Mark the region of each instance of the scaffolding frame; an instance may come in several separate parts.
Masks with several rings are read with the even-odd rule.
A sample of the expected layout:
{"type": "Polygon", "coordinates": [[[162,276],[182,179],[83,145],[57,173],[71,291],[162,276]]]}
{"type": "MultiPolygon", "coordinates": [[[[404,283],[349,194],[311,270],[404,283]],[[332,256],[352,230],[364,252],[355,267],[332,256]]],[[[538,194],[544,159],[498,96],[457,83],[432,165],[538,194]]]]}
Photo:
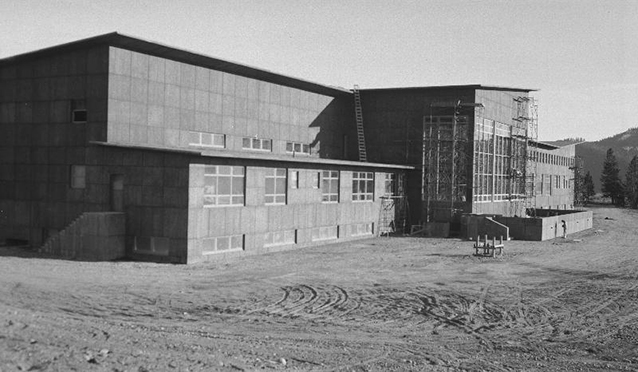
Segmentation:
{"type": "Polygon", "coordinates": [[[464,103],[459,100],[452,103],[431,103],[430,108],[430,116],[423,116],[422,139],[422,221],[426,223],[438,220],[450,222],[467,208],[468,167],[472,158],[472,152],[469,114],[461,111],[484,106],[476,103],[464,103]],[[447,115],[434,115],[435,108],[447,111],[447,115]]]}
{"type": "Polygon", "coordinates": [[[510,215],[517,216],[534,216],[536,207],[537,155],[538,121],[538,106],[534,97],[524,96],[513,97],[515,107],[512,117],[510,154],[509,187],[510,215]]]}
{"type": "Polygon", "coordinates": [[[405,192],[406,182],[405,175],[401,174],[395,174],[395,178],[396,184],[391,194],[385,194],[380,197],[381,202],[378,222],[377,224],[376,235],[379,236],[394,234],[405,234],[410,225],[409,212],[409,205],[405,192]]]}

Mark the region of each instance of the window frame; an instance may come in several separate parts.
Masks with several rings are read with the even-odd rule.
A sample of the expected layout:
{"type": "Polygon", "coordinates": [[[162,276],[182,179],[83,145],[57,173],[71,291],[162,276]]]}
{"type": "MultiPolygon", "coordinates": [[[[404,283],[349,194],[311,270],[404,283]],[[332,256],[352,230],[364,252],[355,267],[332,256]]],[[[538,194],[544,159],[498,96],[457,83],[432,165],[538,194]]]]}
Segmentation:
{"type": "Polygon", "coordinates": [[[86,189],[86,181],[87,169],[86,165],[71,165],[70,168],[69,178],[70,188],[73,189],[86,189]]]}
{"type": "Polygon", "coordinates": [[[286,168],[268,168],[265,178],[264,203],[267,205],[283,205],[287,204],[288,172],[286,168]],[[273,193],[268,193],[269,182],[273,182],[273,193]],[[283,193],[277,191],[278,186],[283,186],[283,193]]]}
{"type": "Polygon", "coordinates": [[[242,137],[242,149],[246,150],[257,151],[268,152],[272,152],[272,148],[273,140],[271,139],[252,137],[242,137]],[[256,144],[260,144],[257,147],[256,144]]]}
{"type": "Polygon", "coordinates": [[[340,171],[336,170],[321,170],[320,184],[320,188],[322,193],[322,203],[338,203],[340,200],[340,171]]]}
{"type": "Polygon", "coordinates": [[[280,246],[293,245],[297,244],[298,233],[296,228],[291,230],[269,231],[264,234],[264,247],[271,247],[280,246]],[[275,239],[279,236],[282,239],[275,239]]]}
{"type": "Polygon", "coordinates": [[[356,171],[352,173],[352,202],[370,202],[374,200],[375,178],[374,172],[356,171]]]}
{"type": "Polygon", "coordinates": [[[311,241],[314,242],[324,241],[331,240],[336,240],[340,238],[340,225],[333,225],[331,226],[321,226],[313,227],[311,231],[311,241]],[[330,233],[330,235],[327,234],[330,233]]]}
{"type": "Polygon", "coordinates": [[[204,173],[203,200],[203,204],[205,208],[223,207],[244,206],[246,198],[245,192],[246,188],[246,168],[243,166],[217,165],[205,165],[204,173]],[[228,179],[228,186],[220,185],[222,179],[228,179]],[[209,185],[207,178],[214,178],[216,183],[209,185]],[[230,173],[221,173],[220,169],[230,168],[230,173]],[[220,193],[221,187],[229,189],[229,193],[220,193]],[[211,187],[215,193],[207,193],[207,187],[210,191],[211,187]],[[207,198],[214,201],[214,203],[207,203],[207,198]],[[223,203],[219,200],[226,200],[228,197],[228,203],[223,203]],[[208,173],[211,169],[215,169],[215,173],[208,173]],[[236,192],[240,187],[241,193],[236,192]],[[239,181],[241,178],[241,185],[238,185],[239,181]]]}
{"type": "Polygon", "coordinates": [[[71,120],[73,124],[82,124],[87,123],[88,119],[88,113],[86,109],[84,108],[80,108],[72,110],[71,115],[71,120]],[[83,114],[83,118],[78,119],[77,115],[81,115],[79,114],[83,114]]]}
{"type": "Polygon", "coordinates": [[[354,237],[367,236],[374,235],[374,229],[375,227],[373,222],[369,222],[365,223],[351,224],[351,236],[354,237]]]}
{"type": "Polygon", "coordinates": [[[288,178],[290,188],[293,189],[299,189],[299,178],[300,174],[299,170],[289,170],[288,172],[289,176],[289,180],[288,178]]]}
{"type": "Polygon", "coordinates": [[[214,237],[204,238],[203,240],[202,255],[222,254],[223,253],[230,252],[241,251],[245,250],[245,234],[237,234],[235,235],[229,235],[214,237]],[[228,243],[228,248],[221,248],[219,247],[221,239],[227,239],[228,243]],[[214,246],[211,250],[209,247],[211,241],[214,246]],[[235,242],[235,244],[239,241],[239,245],[232,246],[235,242]]]}
{"type": "Polygon", "coordinates": [[[395,196],[398,194],[397,191],[397,186],[396,182],[397,178],[398,178],[396,173],[385,173],[384,176],[384,195],[387,196],[395,196]]]}
{"type": "Polygon", "coordinates": [[[226,148],[226,135],[217,133],[205,132],[189,131],[188,138],[189,143],[187,144],[190,146],[199,147],[222,148],[226,148]],[[210,144],[204,143],[204,136],[210,136],[211,142],[210,144]],[[193,137],[190,137],[194,135],[198,135],[198,141],[196,142],[192,141],[193,137]],[[215,144],[216,139],[221,138],[222,144],[220,145],[215,144]]]}
{"type": "Polygon", "coordinates": [[[311,155],[312,150],[310,145],[305,143],[298,142],[292,141],[287,141],[285,145],[285,152],[289,154],[294,154],[311,155]],[[297,145],[299,148],[299,150],[297,150],[297,145]]]}

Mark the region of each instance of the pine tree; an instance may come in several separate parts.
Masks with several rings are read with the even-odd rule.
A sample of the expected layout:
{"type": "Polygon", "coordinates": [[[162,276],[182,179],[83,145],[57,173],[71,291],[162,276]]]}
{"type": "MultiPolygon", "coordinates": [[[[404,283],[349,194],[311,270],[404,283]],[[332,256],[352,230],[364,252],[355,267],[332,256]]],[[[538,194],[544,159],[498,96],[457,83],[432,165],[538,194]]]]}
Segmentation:
{"type": "Polygon", "coordinates": [[[624,203],[623,186],[619,176],[619,169],[617,160],[612,149],[611,148],[607,150],[606,157],[604,161],[602,175],[601,173],[602,192],[604,197],[610,197],[613,205],[622,206],[624,203]]]}
{"type": "Polygon", "coordinates": [[[638,209],[638,156],[634,156],[631,161],[628,167],[626,174],[625,190],[625,194],[629,208],[638,209]]]}
{"type": "Polygon", "coordinates": [[[589,171],[588,171],[585,176],[583,180],[583,186],[582,184],[583,190],[582,196],[583,198],[583,203],[586,205],[590,202],[592,197],[596,194],[595,190],[595,186],[593,181],[593,177],[591,175],[589,171]]]}

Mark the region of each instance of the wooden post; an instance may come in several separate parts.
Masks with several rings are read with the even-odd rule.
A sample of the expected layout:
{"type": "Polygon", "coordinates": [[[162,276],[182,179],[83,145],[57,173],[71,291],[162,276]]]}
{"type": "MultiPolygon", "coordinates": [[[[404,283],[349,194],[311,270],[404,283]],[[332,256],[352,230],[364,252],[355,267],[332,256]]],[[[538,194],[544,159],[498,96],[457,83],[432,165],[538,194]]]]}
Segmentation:
{"type": "Polygon", "coordinates": [[[485,237],[484,248],[483,254],[486,255],[489,253],[488,244],[488,236],[489,235],[485,234],[484,239],[485,237]]]}
{"type": "Polygon", "coordinates": [[[492,249],[492,257],[494,258],[496,255],[496,240],[495,236],[493,236],[492,249]]]}

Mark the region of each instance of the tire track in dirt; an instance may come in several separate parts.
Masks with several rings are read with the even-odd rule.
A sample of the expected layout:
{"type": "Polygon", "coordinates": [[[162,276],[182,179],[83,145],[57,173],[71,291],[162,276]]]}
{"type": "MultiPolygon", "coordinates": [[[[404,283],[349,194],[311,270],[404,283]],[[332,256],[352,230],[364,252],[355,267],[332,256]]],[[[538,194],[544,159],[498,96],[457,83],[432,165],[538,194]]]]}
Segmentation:
{"type": "MultiPolygon", "coordinates": [[[[477,331],[472,326],[473,318],[479,316],[484,311],[476,311],[471,314],[469,310],[472,305],[468,300],[461,296],[449,296],[440,301],[437,294],[419,297],[423,305],[420,314],[436,319],[439,323],[435,324],[433,332],[437,335],[442,327],[451,326],[463,332],[476,338],[489,350],[494,350],[493,342],[480,332],[482,327],[478,327],[477,331]]],[[[491,323],[487,319],[486,323],[491,323]]]]}
{"type": "Polygon", "coordinates": [[[628,278],[621,276],[617,287],[606,285],[605,287],[595,286],[596,283],[584,283],[595,289],[595,298],[599,298],[603,299],[592,304],[584,309],[576,309],[574,318],[581,320],[580,323],[588,322],[590,326],[578,328],[573,337],[578,337],[585,338],[591,341],[596,341],[601,339],[606,340],[615,334],[620,334],[623,328],[638,326],[638,295],[636,291],[638,287],[638,275],[634,274],[628,278]],[[605,290],[604,296],[599,294],[605,290]]]}
{"type": "Polygon", "coordinates": [[[261,309],[250,311],[250,313],[261,312],[283,316],[301,316],[313,318],[322,317],[329,317],[340,318],[359,308],[360,303],[352,298],[345,289],[338,286],[330,285],[317,285],[313,286],[304,284],[282,287],[283,294],[281,298],[276,302],[261,309]]]}

